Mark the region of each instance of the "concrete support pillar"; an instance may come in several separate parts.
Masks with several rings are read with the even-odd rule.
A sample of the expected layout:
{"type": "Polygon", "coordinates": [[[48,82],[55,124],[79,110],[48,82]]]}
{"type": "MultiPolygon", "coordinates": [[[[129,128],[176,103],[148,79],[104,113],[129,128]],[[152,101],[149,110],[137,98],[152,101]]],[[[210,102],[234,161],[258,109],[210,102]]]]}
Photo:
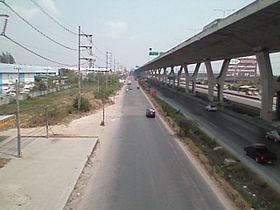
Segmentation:
{"type": "Polygon", "coordinates": [[[163,73],[164,77],[163,75],[163,81],[165,87],[167,84],[167,71],[165,66],[163,69],[163,73]]]}
{"type": "Polygon", "coordinates": [[[269,55],[268,51],[263,51],[256,53],[257,61],[259,66],[261,82],[261,112],[260,114],[261,118],[267,121],[271,121],[273,117],[272,107],[273,103],[273,96],[274,92],[273,88],[274,84],[272,69],[269,55]]]}
{"type": "Polygon", "coordinates": [[[214,94],[213,94],[214,92],[215,80],[212,67],[210,60],[206,60],[205,63],[206,68],[207,72],[208,82],[208,100],[210,101],[214,101],[214,94]]]}
{"type": "Polygon", "coordinates": [[[220,73],[217,79],[216,78],[216,82],[218,85],[218,92],[217,97],[218,95],[218,100],[219,102],[223,102],[223,97],[224,99],[223,93],[223,89],[225,81],[226,74],[228,69],[228,66],[230,62],[230,59],[225,59],[223,62],[220,72],[220,73]]]}
{"type": "Polygon", "coordinates": [[[214,76],[212,68],[211,62],[208,60],[205,61],[206,71],[207,69],[208,83],[208,99],[211,101],[215,100],[214,99],[214,88],[217,83],[218,87],[218,92],[217,97],[218,95],[218,101],[221,102],[223,101],[223,90],[226,74],[230,60],[231,59],[225,59],[223,62],[220,72],[219,76],[216,79],[214,76]]]}
{"type": "Polygon", "coordinates": [[[175,86],[175,79],[174,66],[171,66],[171,70],[169,76],[172,78],[168,81],[171,82],[172,88],[176,87],[175,86]]]}
{"type": "Polygon", "coordinates": [[[194,73],[193,74],[190,79],[192,82],[192,91],[190,92],[195,93],[196,91],[196,81],[199,69],[201,65],[201,63],[197,63],[195,67],[194,73]]]}
{"type": "Polygon", "coordinates": [[[188,69],[188,65],[187,64],[183,64],[183,65],[185,72],[185,93],[189,93],[189,86],[190,78],[188,69]]]}
{"type": "Polygon", "coordinates": [[[181,66],[177,76],[177,82],[176,86],[179,90],[180,86],[180,81],[183,68],[184,68],[182,64],[181,66]]]}
{"type": "Polygon", "coordinates": [[[158,71],[158,82],[161,83],[162,81],[162,68],[159,68],[158,71]]]}
{"type": "Polygon", "coordinates": [[[159,83],[160,77],[160,71],[159,67],[156,71],[156,83],[159,83]]]}
{"type": "Polygon", "coordinates": [[[162,68],[161,81],[161,82],[164,86],[165,78],[165,73],[164,68],[162,68]]]}
{"type": "Polygon", "coordinates": [[[170,75],[170,71],[167,67],[167,74],[168,86],[172,85],[171,84],[170,75]]]}
{"type": "Polygon", "coordinates": [[[153,80],[155,83],[156,79],[156,74],[157,70],[155,69],[153,69],[153,80]]]}
{"type": "Polygon", "coordinates": [[[154,73],[153,68],[151,71],[150,69],[151,78],[153,81],[154,73]]]}
{"type": "Polygon", "coordinates": [[[154,77],[154,81],[158,80],[157,79],[157,69],[154,69],[153,73],[154,77]]]}
{"type": "Polygon", "coordinates": [[[160,68],[158,68],[158,78],[157,76],[158,80],[159,84],[161,81],[161,73],[162,69],[160,68]]]}
{"type": "Polygon", "coordinates": [[[151,81],[153,78],[153,70],[151,70],[153,69],[149,70],[149,74],[151,81]]]}

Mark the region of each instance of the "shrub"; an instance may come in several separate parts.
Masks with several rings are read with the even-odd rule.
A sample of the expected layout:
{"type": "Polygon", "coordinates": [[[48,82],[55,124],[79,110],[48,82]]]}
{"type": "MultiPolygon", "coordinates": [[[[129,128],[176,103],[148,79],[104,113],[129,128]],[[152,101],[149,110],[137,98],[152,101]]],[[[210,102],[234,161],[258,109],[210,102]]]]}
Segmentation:
{"type": "Polygon", "coordinates": [[[180,129],[180,135],[185,136],[189,136],[194,133],[197,129],[197,125],[191,120],[186,118],[182,118],[182,120],[181,118],[178,124],[180,129]]]}
{"type": "Polygon", "coordinates": [[[38,90],[42,91],[46,91],[47,90],[47,86],[45,82],[43,81],[41,81],[37,83],[37,86],[38,90]]]}
{"type": "MultiPolygon", "coordinates": [[[[88,99],[82,96],[81,95],[80,107],[80,111],[86,112],[90,111],[91,107],[91,105],[88,99]]],[[[77,111],[78,109],[78,98],[77,96],[74,100],[73,106],[77,111]]]]}

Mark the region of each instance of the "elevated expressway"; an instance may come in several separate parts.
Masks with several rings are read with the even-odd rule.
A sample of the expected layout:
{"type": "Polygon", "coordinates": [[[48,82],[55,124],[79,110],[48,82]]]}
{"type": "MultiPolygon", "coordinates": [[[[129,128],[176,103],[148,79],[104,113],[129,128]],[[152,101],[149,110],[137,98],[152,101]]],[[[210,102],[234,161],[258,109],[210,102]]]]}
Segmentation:
{"type": "Polygon", "coordinates": [[[187,93],[196,91],[196,80],[198,72],[202,63],[206,66],[208,81],[208,100],[214,101],[214,86],[218,85],[218,100],[222,102],[223,96],[223,89],[227,68],[231,59],[239,57],[256,55],[261,77],[261,90],[262,94],[260,115],[262,119],[269,121],[276,117],[279,118],[280,114],[280,100],[277,100],[277,107],[275,113],[272,109],[273,103],[273,97],[277,92],[277,98],[280,98],[280,83],[274,80],[271,66],[270,53],[276,52],[280,52],[280,0],[258,0],[231,15],[223,19],[216,20],[206,26],[203,31],[164,53],[160,56],[140,67],[135,72],[150,76],[166,85],[171,84],[174,88],[179,86],[180,80],[184,72],[186,84],[191,84],[191,90],[188,85],[184,86],[187,93]],[[214,77],[212,66],[212,61],[222,60],[223,63],[218,77],[214,77]],[[190,74],[187,67],[191,64],[196,64],[194,73],[190,74]],[[173,71],[178,67],[178,72],[173,71]]]}

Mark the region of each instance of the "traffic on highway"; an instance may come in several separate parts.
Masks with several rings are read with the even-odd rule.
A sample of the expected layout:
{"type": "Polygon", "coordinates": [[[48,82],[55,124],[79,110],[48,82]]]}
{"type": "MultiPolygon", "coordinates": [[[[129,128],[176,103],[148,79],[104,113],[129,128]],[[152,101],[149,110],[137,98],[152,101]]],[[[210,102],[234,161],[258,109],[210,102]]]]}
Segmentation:
{"type": "Polygon", "coordinates": [[[207,102],[193,96],[182,96],[171,90],[159,88],[155,88],[158,90],[158,96],[182,112],[187,116],[189,116],[197,122],[200,126],[223,146],[230,150],[237,157],[242,161],[246,162],[247,165],[262,176],[267,181],[280,190],[280,166],[279,162],[275,162],[277,159],[273,160],[274,165],[271,167],[264,165],[260,165],[258,159],[254,156],[252,160],[244,151],[245,147],[256,143],[260,143],[265,145],[276,157],[279,153],[280,145],[277,141],[269,141],[267,135],[268,129],[272,129],[254,119],[229,110],[223,109],[213,112],[207,112],[207,106],[204,109],[207,102]]]}

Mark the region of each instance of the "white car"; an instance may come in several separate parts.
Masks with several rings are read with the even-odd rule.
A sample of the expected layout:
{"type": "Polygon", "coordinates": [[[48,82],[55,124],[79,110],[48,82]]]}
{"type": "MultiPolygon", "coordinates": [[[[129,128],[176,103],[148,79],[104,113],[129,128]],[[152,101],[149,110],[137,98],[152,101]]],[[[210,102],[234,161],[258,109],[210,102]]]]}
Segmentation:
{"type": "Polygon", "coordinates": [[[276,130],[272,130],[267,132],[266,133],[265,137],[268,139],[270,139],[274,141],[275,142],[280,142],[280,132],[276,130]]]}
{"type": "Polygon", "coordinates": [[[218,109],[219,108],[215,105],[211,104],[208,105],[204,108],[208,111],[217,111],[218,109]]]}

